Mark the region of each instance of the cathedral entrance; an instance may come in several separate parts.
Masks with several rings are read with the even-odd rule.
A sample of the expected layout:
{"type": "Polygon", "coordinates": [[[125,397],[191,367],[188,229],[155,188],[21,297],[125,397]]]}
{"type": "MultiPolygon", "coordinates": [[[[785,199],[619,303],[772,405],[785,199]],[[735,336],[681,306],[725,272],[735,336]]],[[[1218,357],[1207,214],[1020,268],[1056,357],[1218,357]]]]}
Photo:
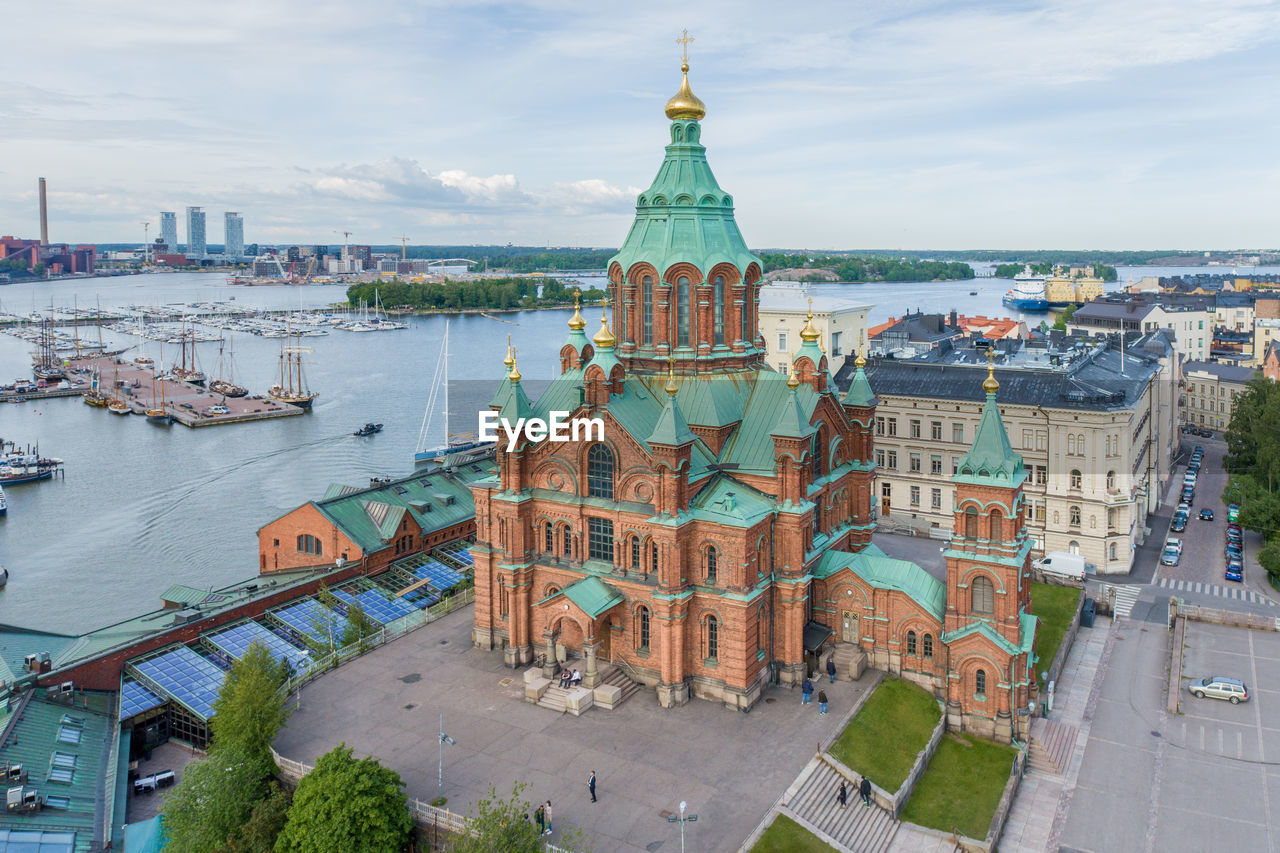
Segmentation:
{"type": "Polygon", "coordinates": [[[858,617],[853,611],[849,610],[842,611],[841,626],[841,641],[847,643],[858,643],[858,617]]]}

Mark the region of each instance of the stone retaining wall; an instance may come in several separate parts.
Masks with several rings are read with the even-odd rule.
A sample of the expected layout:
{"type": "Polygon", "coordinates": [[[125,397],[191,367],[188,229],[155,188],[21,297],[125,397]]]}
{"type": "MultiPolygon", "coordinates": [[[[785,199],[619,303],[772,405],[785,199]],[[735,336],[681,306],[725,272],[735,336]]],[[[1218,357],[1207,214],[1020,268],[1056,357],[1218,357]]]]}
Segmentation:
{"type": "Polygon", "coordinates": [[[1085,597],[1083,589],[1078,599],[1072,620],[1048,669],[1049,674],[1046,683],[1057,680],[1078,632],[1085,597]]]}

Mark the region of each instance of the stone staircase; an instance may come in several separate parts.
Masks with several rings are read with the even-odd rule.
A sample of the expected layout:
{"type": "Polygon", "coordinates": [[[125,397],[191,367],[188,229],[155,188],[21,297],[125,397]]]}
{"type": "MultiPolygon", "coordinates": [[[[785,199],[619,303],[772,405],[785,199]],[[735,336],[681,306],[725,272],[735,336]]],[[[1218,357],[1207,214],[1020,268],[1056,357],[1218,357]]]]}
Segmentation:
{"type": "Polygon", "coordinates": [[[553,682],[552,686],[548,687],[541,697],[538,700],[537,705],[560,713],[565,713],[568,709],[568,701],[567,703],[568,690],[560,688],[553,682]]]}
{"type": "MultiPolygon", "coordinates": [[[[851,643],[836,643],[831,654],[835,660],[838,680],[851,681],[856,680],[860,677],[866,666],[866,654],[858,645],[851,643]]],[[[825,659],[819,667],[818,680],[825,680],[826,676],[825,659]]]]}
{"type": "Polygon", "coordinates": [[[842,809],[836,799],[840,781],[846,778],[829,764],[816,758],[811,764],[807,777],[797,784],[794,791],[782,806],[784,811],[817,829],[840,844],[842,849],[864,853],[884,853],[889,850],[890,844],[898,828],[898,822],[887,812],[874,804],[870,807],[864,806],[856,790],[856,783],[848,779],[848,806],[842,809]]]}
{"type": "Polygon", "coordinates": [[[618,665],[609,665],[602,673],[601,684],[618,687],[622,692],[620,697],[615,701],[615,706],[620,705],[641,689],[640,685],[625,674],[618,665]]]}
{"type": "Polygon", "coordinates": [[[1057,721],[1044,718],[1035,718],[1032,722],[1032,729],[1029,743],[1028,762],[1029,769],[1053,775],[1062,775],[1067,768],[1078,736],[1078,728],[1057,721]]]}

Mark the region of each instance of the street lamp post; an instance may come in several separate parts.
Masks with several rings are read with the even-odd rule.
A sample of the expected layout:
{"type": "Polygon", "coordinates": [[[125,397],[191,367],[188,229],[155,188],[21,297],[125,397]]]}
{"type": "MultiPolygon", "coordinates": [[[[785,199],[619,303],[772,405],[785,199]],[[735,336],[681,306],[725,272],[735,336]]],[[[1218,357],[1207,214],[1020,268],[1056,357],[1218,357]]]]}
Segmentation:
{"type": "Polygon", "coordinates": [[[687,805],[687,801],[681,801],[679,805],[680,812],[679,816],[671,815],[667,817],[668,822],[679,822],[681,829],[681,851],[684,853],[685,847],[685,824],[691,822],[696,822],[699,817],[695,814],[690,814],[686,815],[687,805]]]}
{"type": "Polygon", "coordinates": [[[441,712],[440,719],[440,729],[438,737],[439,745],[438,799],[443,800],[443,747],[445,744],[452,745],[456,745],[456,740],[445,733],[443,726],[443,715],[441,712]]]}

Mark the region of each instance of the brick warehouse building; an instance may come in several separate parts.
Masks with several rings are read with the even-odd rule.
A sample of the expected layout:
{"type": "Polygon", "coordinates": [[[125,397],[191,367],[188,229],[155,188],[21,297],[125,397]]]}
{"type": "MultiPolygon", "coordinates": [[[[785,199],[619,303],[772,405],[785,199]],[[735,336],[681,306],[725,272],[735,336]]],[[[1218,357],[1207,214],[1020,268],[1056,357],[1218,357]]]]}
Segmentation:
{"type": "Polygon", "coordinates": [[[502,653],[513,668],[569,652],[585,657],[584,687],[597,686],[600,659],[623,662],[631,675],[655,688],[662,707],[683,704],[692,695],[748,710],[771,680],[794,686],[831,646],[922,683],[946,702],[950,724],[1002,739],[1026,737],[1031,684],[1035,622],[1028,591],[1030,542],[1023,524],[1023,460],[1009,445],[989,378],[982,424],[957,476],[957,535],[948,550],[946,584],[913,563],[891,558],[872,543],[875,397],[861,365],[846,395],[840,397],[810,321],[786,377],[767,368],[757,322],[761,263],[748,249],[734,220],[732,198],[718,186],[699,143],[704,106],[689,89],[686,66],[680,92],[666,105],[671,140],[653,185],[638,197],[634,225],[607,269],[614,330],[605,311],[592,339],[578,310],[561,353],[561,373],[536,403],[524,391],[514,356],[490,406],[508,423],[562,411],[604,421],[603,440],[522,441],[509,451],[499,446],[497,474],[473,482],[476,513],[474,643],[502,653]]]}

